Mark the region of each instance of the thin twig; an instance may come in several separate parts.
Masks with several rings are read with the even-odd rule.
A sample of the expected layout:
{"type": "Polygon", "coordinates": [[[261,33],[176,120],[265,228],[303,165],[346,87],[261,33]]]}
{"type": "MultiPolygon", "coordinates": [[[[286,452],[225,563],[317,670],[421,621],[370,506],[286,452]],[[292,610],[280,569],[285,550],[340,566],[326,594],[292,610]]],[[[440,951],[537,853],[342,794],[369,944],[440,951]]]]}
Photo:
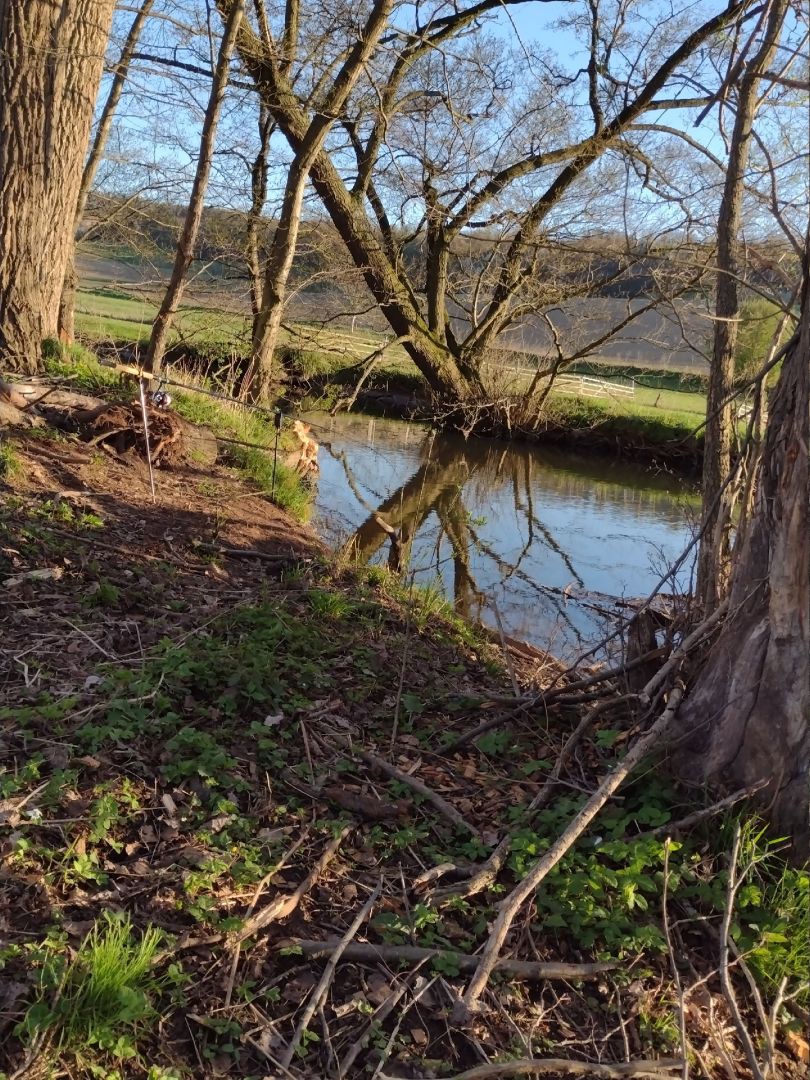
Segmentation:
{"type": "Polygon", "coordinates": [[[387,775],[412,789],[433,805],[442,815],[454,825],[465,830],[478,838],[479,834],[477,829],[465,820],[458,810],[440,795],[417,778],[407,773],[374,754],[364,750],[356,750],[355,753],[374,769],[387,775]]]}
{"type": "MultiPolygon", "coordinates": [[[[474,1067],[448,1079],[451,1080],[495,1080],[499,1078],[541,1073],[560,1073],[612,1080],[627,1077],[649,1078],[655,1080],[671,1076],[672,1071],[681,1068],[680,1060],[666,1059],[609,1064],[578,1060],[548,1059],[520,1059],[499,1063],[490,1063],[474,1067]]],[[[377,1080],[395,1080],[381,1074],[377,1080]]]]}
{"type": "Polygon", "coordinates": [[[331,840],[313,868],[301,884],[291,893],[278,896],[260,912],[245,921],[242,927],[231,936],[230,940],[234,946],[242,942],[270,923],[286,918],[298,905],[303,897],[312,887],[336,853],[342,842],[351,831],[351,827],[347,827],[331,840]]]}
{"type": "Polygon", "coordinates": [[[380,894],[383,885],[381,880],[354,919],[344,935],[336,944],[320,980],[312,993],[299,1021],[294,1034],[281,1059],[282,1067],[288,1068],[315,1012],[323,1001],[333,980],[341,957],[370,913],[380,894]]]}
{"type": "MultiPolygon", "coordinates": [[[[278,863],[262,878],[258,884],[246,913],[246,919],[251,916],[262,892],[269,881],[287,864],[294,853],[302,846],[309,834],[308,828],[303,833],[294,843],[288,851],[284,853],[278,863]]],[[[225,997],[225,1007],[230,1005],[233,990],[237,971],[241,948],[241,941],[237,941],[234,948],[234,952],[225,997]]]]}
{"type": "Polygon", "coordinates": [[[608,704],[615,704],[626,699],[620,698],[595,708],[585,714],[564,744],[553,768],[542,787],[512,830],[504,836],[482,866],[466,881],[446,887],[436,892],[434,899],[438,901],[444,901],[457,897],[468,898],[483,891],[494,881],[504,864],[509,853],[515,834],[525,826],[527,818],[547,803],[572,753],[594,721],[605,709],[608,704]]]}
{"type": "Polygon", "coordinates": [[[513,922],[523,904],[576,841],[632,771],[660,741],[672,724],[683,696],[683,689],[677,685],[672,691],[666,708],[661,716],[602,781],[585,805],[575,816],[559,838],[531,870],[503,901],[474,975],[463,998],[457,1005],[455,1020],[463,1023],[477,1007],[479,998],[486,987],[513,922]]]}
{"type": "Polygon", "coordinates": [[[677,832],[681,832],[719,813],[737,803],[752,796],[769,782],[766,778],[751,786],[739,790],[710,806],[697,811],[679,820],[636,835],[634,839],[659,838],[677,832]]]}
{"type": "Polygon", "coordinates": [[[680,1048],[683,1060],[681,1075],[681,1080],[689,1080],[689,1066],[687,1046],[686,1019],[683,986],[676,960],[670,925],[668,908],[669,866],[669,858],[671,846],[670,838],[668,836],[664,844],[664,875],[662,895],[662,915],[665,938],[667,943],[671,967],[678,995],[679,1025],[680,1048]]]}
{"type": "Polygon", "coordinates": [[[381,1025],[390,1014],[402,998],[411,988],[409,980],[413,978],[426,961],[422,960],[396,990],[390,994],[370,1017],[359,1038],[356,1039],[340,1063],[338,1070],[338,1080],[343,1080],[348,1074],[360,1052],[364,1049],[368,1039],[368,1035],[372,1024],[381,1025]]]}
{"type": "Polygon", "coordinates": [[[750,1034],[743,1020],[729,974],[730,929],[739,882],[737,872],[741,834],[741,828],[738,822],[735,828],[730,861],[725,907],[721,926],[720,939],[719,973],[724,996],[750,1068],[755,1080],[765,1080],[759,1064],[750,1034]]]}

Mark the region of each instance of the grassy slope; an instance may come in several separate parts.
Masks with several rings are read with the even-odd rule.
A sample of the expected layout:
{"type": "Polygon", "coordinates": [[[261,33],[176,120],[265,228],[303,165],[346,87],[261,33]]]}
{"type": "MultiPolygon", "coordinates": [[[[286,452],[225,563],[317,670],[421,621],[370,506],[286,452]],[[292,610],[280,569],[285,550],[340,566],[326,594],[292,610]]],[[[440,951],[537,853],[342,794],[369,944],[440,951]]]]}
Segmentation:
{"type": "MultiPolygon", "coordinates": [[[[76,1076],[172,1078],[203,1075],[201,1062],[221,1076],[262,1077],[292,1034],[298,1011],[323,967],[284,947],[288,938],[341,935],[378,881],[383,893],[359,936],[362,941],[435,947],[443,953],[418,975],[444,980],[408,1015],[417,985],[410,968],[342,965],[323,1014],[315,1013],[295,1059],[296,1076],[330,1076],[329,1056],[365,1040],[351,1076],[361,1076],[385,1054],[397,1075],[427,1068],[440,1078],[476,1062],[468,1041],[447,1028],[448,994],[464,989],[453,954],[480,948],[499,899],[559,833],[595,781],[621,752],[626,717],[605,712],[573,767],[540,814],[523,816],[571,729],[571,714],[554,711],[502,726],[462,752],[447,752],[448,739],[479,721],[470,699],[509,691],[510,678],[498,653],[429,594],[409,593],[383,573],[293,569],[279,579],[240,564],[205,565],[187,538],[173,530],[172,556],[156,562],[114,554],[127,538],[45,498],[6,498],[0,516],[2,577],[49,565],[65,568],[59,581],[33,581],[15,596],[27,609],[3,643],[26,662],[10,666],[4,689],[1,799],[13,832],[5,848],[3,967],[16,996],[1,1018],[0,1068],[52,1062],[76,1076]],[[516,828],[511,854],[496,886],[474,898],[441,906],[409,884],[433,864],[479,862],[506,828],[516,828]],[[345,828],[340,852],[290,917],[250,936],[235,955],[226,936],[302,881],[332,838],[345,828]],[[355,751],[386,756],[449,799],[481,836],[457,828],[403,784],[374,776],[355,751]],[[379,1009],[404,977],[413,986],[390,1016],[379,1009]],[[77,545],[72,530],[111,548],[77,545]],[[356,794],[354,811],[339,801],[356,794]]],[[[606,810],[545,883],[510,946],[522,958],[618,961],[610,978],[546,993],[542,986],[495,979],[488,1000],[494,1009],[476,1031],[490,1059],[535,1054],[623,1060],[628,1002],[634,1056],[676,1056],[679,1036],[661,915],[666,847],[648,831],[694,808],[661,777],[645,770],[606,810]]],[[[770,856],[740,898],[735,932],[768,999],[783,973],[804,996],[807,875],[786,871],[770,856]]],[[[709,976],[716,948],[697,922],[685,924],[682,904],[694,904],[713,926],[725,900],[722,858],[732,824],[727,820],[689,833],[669,852],[667,888],[696,975],[709,976]]],[[[752,826],[746,826],[747,853],[768,851],[752,826]]],[[[703,1043],[698,1006],[689,1013],[690,1036],[703,1043]]],[[[535,670],[512,658],[521,681],[535,670]]]]}
{"type": "MultiPolygon", "coordinates": [[[[274,480],[271,452],[275,441],[275,430],[268,416],[240,407],[232,407],[203,393],[207,388],[204,380],[197,380],[201,392],[172,390],[173,408],[189,422],[207,427],[217,436],[238,442],[220,444],[221,457],[239,470],[269,495],[272,487],[274,502],[300,520],[307,520],[311,508],[312,493],[302,482],[299,476],[280,461],[276,464],[274,480]],[[237,443],[253,444],[245,447],[237,443]]],[[[78,345],[66,350],[55,344],[46,351],[45,367],[48,373],[78,391],[109,398],[120,396],[131,397],[131,388],[123,386],[115,370],[100,363],[92,353],[78,345]]],[[[298,449],[298,444],[287,428],[281,433],[280,448],[282,453],[298,449]]],[[[183,382],[194,385],[196,379],[187,372],[181,372],[183,382]]]]}

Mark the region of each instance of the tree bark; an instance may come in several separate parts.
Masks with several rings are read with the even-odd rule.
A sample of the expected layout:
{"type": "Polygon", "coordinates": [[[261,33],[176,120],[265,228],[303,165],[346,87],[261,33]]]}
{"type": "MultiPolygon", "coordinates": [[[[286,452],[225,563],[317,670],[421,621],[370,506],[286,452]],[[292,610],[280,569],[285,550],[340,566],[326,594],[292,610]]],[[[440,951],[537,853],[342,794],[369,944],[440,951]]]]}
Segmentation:
{"type": "Polygon", "coordinates": [[[791,834],[801,855],[810,851],[808,828],[808,778],[810,771],[810,475],[808,460],[810,430],[810,242],[808,237],[800,329],[785,358],[769,414],[753,511],[734,562],[730,596],[729,615],[679,715],[685,736],[675,760],[682,775],[692,781],[717,781],[742,787],[766,780],[763,798],[774,826],[791,834]]]}
{"type": "Polygon", "coordinates": [[[172,323],[177,312],[185,289],[185,278],[192,259],[204,207],[204,201],[213,157],[216,131],[229,78],[231,59],[244,9],[244,0],[235,0],[229,11],[220,45],[212,86],[202,128],[198,160],[188,208],[178,242],[171,278],[153,326],[147,351],[146,368],[154,373],[159,372],[172,323]]]}
{"type": "MultiPolygon", "coordinates": [[[[335,121],[366,66],[387,26],[395,0],[375,0],[362,31],[335,78],[330,90],[308,124],[298,145],[294,147],[295,157],[288,171],[280,216],[267,256],[260,311],[254,317],[250,376],[246,381],[246,389],[252,398],[261,400],[269,397],[274,380],[273,363],[287,291],[287,285],[297,245],[304,196],[312,165],[319,154],[335,121]]],[[[290,57],[296,44],[289,36],[292,31],[288,20],[285,34],[284,55],[290,57]]]]}
{"type": "Polygon", "coordinates": [[[268,156],[273,125],[265,106],[261,104],[258,123],[260,143],[259,149],[251,170],[251,205],[247,218],[245,243],[246,247],[246,259],[250,283],[251,312],[255,319],[261,308],[262,298],[262,283],[260,249],[260,228],[262,215],[267,197],[268,175],[268,156]]]}
{"type": "Polygon", "coordinates": [[[124,88],[133,54],[145,22],[155,0],[143,0],[140,8],[135,15],[118,61],[109,93],[99,118],[91,148],[84,166],[75,212],[74,233],[66,268],[60,303],[58,332],[61,342],[72,343],[75,333],[74,317],[75,307],[75,297],[78,281],[75,265],[75,238],[85,211],[88,196],[97,172],[110,132],[113,118],[124,88]]]}
{"type": "Polygon", "coordinates": [[[3,44],[3,61],[0,65],[0,360],[6,368],[31,374],[39,367],[43,339],[57,336],[61,290],[72,245],[76,204],[113,8],[113,0],[0,0],[0,40],[3,44]]]}
{"type": "Polygon", "coordinates": [[[735,376],[735,356],[740,312],[739,281],[741,274],[739,255],[745,177],[750,153],[753,126],[758,108],[759,81],[774,57],[788,5],[787,0],[773,0],[768,13],[763,40],[757,53],[746,67],[740,82],[736,102],[736,110],[718,222],[717,275],[713,353],[707,396],[707,420],[705,431],[703,477],[703,535],[699,551],[696,591],[705,613],[713,611],[727,591],[731,566],[732,487],[723,487],[731,467],[735,430],[735,402],[730,400],[735,376]]]}

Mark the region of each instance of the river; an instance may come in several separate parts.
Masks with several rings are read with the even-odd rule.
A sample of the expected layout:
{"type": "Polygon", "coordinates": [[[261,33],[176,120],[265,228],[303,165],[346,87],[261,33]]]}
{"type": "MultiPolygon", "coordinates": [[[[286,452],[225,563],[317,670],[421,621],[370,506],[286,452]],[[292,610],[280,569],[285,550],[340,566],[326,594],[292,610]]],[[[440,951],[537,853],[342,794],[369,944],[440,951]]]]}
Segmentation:
{"type": "MultiPolygon", "coordinates": [[[[628,463],[517,444],[432,433],[421,425],[364,416],[312,414],[308,419],[321,446],[314,524],[325,539],[357,563],[394,564],[419,585],[440,588],[461,614],[496,628],[499,620],[506,634],[538,645],[559,656],[572,658],[598,640],[612,623],[609,613],[622,610],[621,600],[645,596],[683,551],[692,536],[699,503],[693,486],[675,476],[628,463]]],[[[674,593],[687,587],[690,569],[687,563],[664,588],[674,593]]]]}

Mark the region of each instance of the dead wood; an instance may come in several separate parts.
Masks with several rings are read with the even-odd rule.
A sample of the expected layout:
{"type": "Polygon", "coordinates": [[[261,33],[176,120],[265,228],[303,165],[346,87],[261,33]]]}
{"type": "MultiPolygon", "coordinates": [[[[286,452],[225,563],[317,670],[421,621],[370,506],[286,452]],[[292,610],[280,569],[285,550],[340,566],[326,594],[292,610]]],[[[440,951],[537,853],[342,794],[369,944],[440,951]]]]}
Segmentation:
{"type": "Polygon", "coordinates": [[[479,837],[479,831],[464,819],[460,812],[445,799],[422,781],[372,753],[356,749],[355,753],[375,770],[388,776],[409,787],[420,795],[433,806],[449,821],[455,826],[469,832],[474,836],[479,837]]]}
{"type": "Polygon", "coordinates": [[[631,772],[664,737],[672,725],[683,696],[682,688],[677,686],[672,689],[666,709],[660,717],[604,779],[583,808],[578,812],[558,839],[532,869],[500,904],[498,914],[474,975],[463,998],[456,1006],[454,1018],[455,1022],[465,1022],[478,1007],[478,1001],[489,980],[513,922],[523,904],[575,842],[631,772]]]}
{"type": "MultiPolygon", "coordinates": [[[[681,1070],[684,1062],[674,1059],[645,1060],[633,1062],[610,1064],[576,1060],[547,1058],[543,1059],[517,1059],[505,1062],[479,1065],[454,1076],[448,1080],[494,1080],[498,1078],[543,1073],[560,1073],[613,1080],[625,1077],[636,1077],[657,1080],[671,1076],[673,1070],[681,1070]]],[[[394,1078],[379,1074],[379,1080],[394,1080],[394,1078]]]]}
{"type": "Polygon", "coordinates": [[[341,844],[351,831],[348,827],[343,829],[339,835],[331,840],[310,872],[297,888],[291,893],[278,896],[261,910],[246,920],[241,928],[230,935],[229,944],[234,947],[271,923],[285,918],[292,913],[313,886],[337,852],[341,844]]]}
{"type": "MultiPolygon", "coordinates": [[[[390,964],[399,963],[414,964],[442,957],[450,959],[461,973],[473,972],[480,961],[477,956],[452,951],[414,946],[382,945],[352,942],[346,946],[342,953],[342,958],[347,961],[390,964]]],[[[516,960],[505,958],[496,960],[494,971],[520,980],[537,981],[546,979],[563,980],[587,980],[596,979],[606,972],[615,969],[618,964],[603,962],[578,964],[558,962],[540,962],[516,960]]],[[[314,958],[331,956],[341,939],[331,938],[321,941],[294,938],[284,940],[276,944],[278,948],[295,948],[305,956],[314,958]]]]}
{"type": "Polygon", "coordinates": [[[306,1007],[303,1011],[293,1036],[281,1059],[282,1066],[286,1069],[290,1065],[303,1035],[316,1011],[322,1004],[335,975],[337,966],[342,956],[376,903],[382,888],[381,880],[354,919],[346,932],[338,942],[330,957],[320,981],[312,993],[306,1007]]]}
{"type": "Polygon", "coordinates": [[[519,712],[535,706],[544,707],[580,704],[592,699],[575,693],[618,678],[637,668],[645,666],[653,660],[665,656],[667,649],[660,647],[648,653],[613,667],[607,668],[573,682],[521,697],[494,696],[474,703],[473,707],[481,709],[497,706],[513,706],[510,711],[482,722],[473,729],[460,736],[447,747],[447,754],[458,751],[485,733],[513,718],[519,712]]]}
{"type": "Polygon", "coordinates": [[[373,820],[397,820],[407,815],[413,807],[407,800],[396,800],[392,802],[386,802],[376,797],[335,785],[329,785],[318,788],[312,787],[297,779],[293,783],[289,781],[290,786],[316,800],[331,802],[356,815],[373,820]]]}
{"type": "Polygon", "coordinates": [[[494,882],[508,857],[515,834],[525,826],[527,817],[546,805],[555,788],[565,766],[586,732],[606,707],[616,702],[610,701],[587,712],[565,742],[552,770],[541,789],[526,809],[526,814],[501,840],[485,862],[473,874],[468,880],[437,891],[434,898],[438,901],[445,901],[458,897],[468,898],[485,890],[494,882]]]}

